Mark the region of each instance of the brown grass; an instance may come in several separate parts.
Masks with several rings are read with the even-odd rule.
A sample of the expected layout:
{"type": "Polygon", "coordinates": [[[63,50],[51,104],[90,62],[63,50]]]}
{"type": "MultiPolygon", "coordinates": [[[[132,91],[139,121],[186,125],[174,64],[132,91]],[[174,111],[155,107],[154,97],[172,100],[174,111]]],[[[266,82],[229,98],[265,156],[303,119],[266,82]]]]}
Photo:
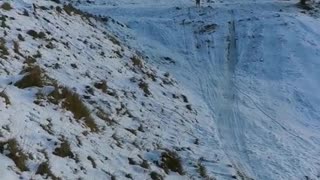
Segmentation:
{"type": "Polygon", "coordinates": [[[108,85],[107,87],[107,82],[105,80],[101,80],[103,81],[97,82],[95,83],[94,86],[95,87],[98,89],[99,89],[103,92],[106,93],[107,91],[108,85]]]}
{"type": "Polygon", "coordinates": [[[11,139],[5,142],[0,142],[0,151],[3,155],[7,150],[9,153],[4,154],[11,159],[12,159],[16,166],[22,171],[27,171],[29,170],[26,164],[27,159],[28,161],[27,155],[24,154],[24,153],[19,146],[16,140],[15,139],[11,139]]]}
{"type": "Polygon", "coordinates": [[[45,84],[44,83],[42,79],[42,75],[41,68],[38,66],[32,66],[27,68],[22,72],[27,73],[21,80],[17,81],[14,85],[22,89],[30,87],[41,87],[45,84]]]}
{"type": "Polygon", "coordinates": [[[143,159],[143,160],[140,164],[141,167],[147,169],[151,168],[150,167],[150,166],[147,160],[143,159]]]}
{"type": "Polygon", "coordinates": [[[32,66],[36,61],[36,59],[31,56],[27,56],[29,57],[26,57],[24,62],[22,63],[29,65],[27,66],[32,66]]]}
{"type": "Polygon", "coordinates": [[[21,41],[25,41],[24,37],[20,34],[18,34],[18,39],[21,41]]]}
{"type": "Polygon", "coordinates": [[[13,41],[13,51],[17,54],[21,56],[23,56],[20,51],[20,47],[19,42],[15,41],[13,41]]]}
{"type": "Polygon", "coordinates": [[[147,83],[142,80],[141,80],[139,84],[139,88],[143,90],[144,94],[146,97],[152,94],[150,93],[152,92],[150,92],[148,83],[147,83]]]}
{"type": "Polygon", "coordinates": [[[165,150],[167,151],[161,153],[161,160],[160,167],[164,169],[164,170],[168,175],[169,171],[171,171],[179,173],[180,175],[184,175],[184,172],[180,157],[178,155],[176,152],[168,150],[165,150]]]}
{"type": "Polygon", "coordinates": [[[0,57],[6,59],[6,56],[10,55],[9,54],[8,48],[6,46],[6,40],[2,37],[0,37],[0,57]]]}
{"type": "Polygon", "coordinates": [[[154,171],[153,171],[149,174],[152,180],[163,180],[164,179],[161,175],[154,171]]]}
{"type": "Polygon", "coordinates": [[[91,163],[93,168],[96,168],[97,166],[94,160],[91,156],[88,156],[87,158],[91,163]]]}
{"type": "Polygon", "coordinates": [[[197,166],[197,170],[201,177],[205,179],[208,179],[207,171],[205,167],[204,165],[203,167],[203,164],[199,162],[197,166]]]}
{"type": "Polygon", "coordinates": [[[100,108],[98,106],[97,110],[98,109],[96,113],[96,116],[101,119],[105,121],[109,127],[110,126],[116,124],[116,123],[110,116],[110,115],[105,112],[100,108]]]}
{"type": "Polygon", "coordinates": [[[143,67],[143,64],[141,59],[136,56],[132,56],[134,57],[131,57],[131,62],[132,60],[133,66],[135,66],[141,68],[143,67]]]}
{"type": "Polygon", "coordinates": [[[6,105],[11,105],[11,102],[9,97],[5,91],[6,90],[4,90],[0,92],[0,97],[4,98],[6,105]]]}
{"type": "Polygon", "coordinates": [[[43,32],[39,32],[39,33],[34,30],[29,30],[28,29],[27,34],[31,36],[35,39],[45,39],[46,38],[46,34],[43,32]]]}
{"type": "Polygon", "coordinates": [[[37,174],[44,176],[46,178],[51,178],[53,180],[58,180],[61,178],[56,177],[52,172],[51,170],[48,162],[44,162],[39,165],[37,170],[36,173],[37,174]]]}
{"type": "Polygon", "coordinates": [[[10,3],[6,2],[4,2],[1,6],[1,8],[7,11],[11,11],[9,10],[13,9],[10,3]]]}
{"type": "Polygon", "coordinates": [[[116,37],[109,35],[108,34],[108,39],[114,44],[120,46],[121,46],[120,42],[116,37]]]}
{"type": "Polygon", "coordinates": [[[72,153],[71,148],[69,142],[63,139],[61,145],[60,143],[60,147],[58,147],[54,150],[53,154],[61,157],[65,157],[74,158],[74,154],[72,153]]]}
{"type": "Polygon", "coordinates": [[[81,97],[76,93],[72,91],[65,87],[60,88],[56,87],[54,91],[49,95],[49,99],[52,103],[57,104],[61,101],[62,101],[62,106],[69,111],[73,113],[75,119],[79,120],[83,120],[87,127],[89,127],[93,132],[97,132],[98,128],[90,114],[91,114],[90,110],[88,109],[81,99],[81,97]]]}

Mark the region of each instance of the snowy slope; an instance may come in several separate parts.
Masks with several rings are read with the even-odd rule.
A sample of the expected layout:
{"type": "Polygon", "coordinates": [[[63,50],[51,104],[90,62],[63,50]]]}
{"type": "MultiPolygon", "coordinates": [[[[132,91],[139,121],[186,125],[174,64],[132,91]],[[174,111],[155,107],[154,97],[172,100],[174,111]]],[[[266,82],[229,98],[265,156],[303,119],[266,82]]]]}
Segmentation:
{"type": "MultiPolygon", "coordinates": [[[[107,27],[132,46],[149,56],[149,62],[172,73],[197,99],[197,103],[202,105],[204,111],[208,111],[218,130],[219,138],[219,143],[236,170],[239,179],[320,179],[320,107],[320,78],[320,34],[319,5],[314,5],[315,9],[308,11],[300,8],[296,5],[297,1],[273,1],[229,0],[206,3],[202,9],[195,8],[192,1],[124,1],[101,0],[94,3],[77,4],[84,10],[101,15],[109,16],[128,27],[121,27],[109,21],[107,27]]],[[[222,179],[227,178],[218,173],[214,167],[207,169],[222,179]]],[[[211,159],[212,154],[205,154],[205,158],[211,159]]]]}
{"type": "MultiPolygon", "coordinates": [[[[34,0],[14,0],[4,6],[1,1],[1,23],[0,32],[2,37],[0,43],[0,115],[1,119],[0,140],[0,179],[163,179],[194,179],[219,177],[225,179],[237,178],[237,170],[226,155],[219,141],[217,127],[207,106],[198,94],[194,94],[183,86],[178,84],[172,75],[155,67],[147,62],[147,55],[118,39],[105,24],[106,19],[101,19],[90,16],[69,6],[63,6],[52,1],[34,0]]],[[[121,28],[126,27],[118,23],[121,28]]]]}

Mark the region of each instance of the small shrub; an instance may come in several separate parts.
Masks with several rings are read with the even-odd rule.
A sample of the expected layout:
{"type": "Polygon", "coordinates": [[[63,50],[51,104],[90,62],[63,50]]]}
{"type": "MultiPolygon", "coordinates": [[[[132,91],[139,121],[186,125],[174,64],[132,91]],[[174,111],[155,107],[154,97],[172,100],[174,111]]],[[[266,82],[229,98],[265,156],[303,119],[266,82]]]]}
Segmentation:
{"type": "Polygon", "coordinates": [[[11,103],[10,99],[6,92],[4,91],[6,90],[4,90],[0,92],[0,97],[4,98],[6,105],[10,105],[11,103]]]}
{"type": "Polygon", "coordinates": [[[106,122],[108,126],[112,126],[113,125],[117,123],[112,119],[111,119],[110,115],[109,115],[106,113],[100,108],[99,107],[97,113],[96,111],[96,116],[101,119],[105,121],[106,122]]]}
{"type": "Polygon", "coordinates": [[[309,3],[307,3],[311,1],[308,0],[300,0],[299,5],[298,3],[298,7],[302,8],[303,9],[308,11],[313,9],[312,5],[309,3]]]}
{"type": "Polygon", "coordinates": [[[51,42],[48,43],[48,45],[47,43],[45,47],[49,49],[54,49],[55,47],[53,43],[51,42]]]}
{"type": "Polygon", "coordinates": [[[188,103],[189,102],[187,97],[185,95],[181,95],[182,99],[183,99],[184,103],[188,103]]]}
{"type": "Polygon", "coordinates": [[[115,53],[118,57],[118,58],[122,58],[123,56],[123,54],[119,51],[121,50],[112,50],[114,54],[115,53]]]}
{"type": "Polygon", "coordinates": [[[44,10],[44,11],[49,10],[49,8],[45,6],[39,6],[38,5],[39,9],[44,10]]]}
{"type": "Polygon", "coordinates": [[[200,143],[198,138],[197,137],[194,141],[195,146],[196,145],[199,145],[200,143]]]}
{"type": "Polygon", "coordinates": [[[56,3],[59,4],[61,3],[60,0],[51,0],[51,1],[56,3]]]}
{"type": "Polygon", "coordinates": [[[125,177],[129,179],[133,179],[131,174],[126,174],[125,177]]]}
{"type": "Polygon", "coordinates": [[[1,8],[7,11],[10,11],[12,8],[11,4],[7,2],[4,2],[1,6],[1,8]]]}
{"type": "Polygon", "coordinates": [[[56,6],[56,10],[58,13],[62,13],[62,8],[60,6],[56,6]]]}
{"type": "Polygon", "coordinates": [[[78,14],[78,9],[77,9],[70,4],[65,5],[63,6],[63,10],[70,16],[72,15],[72,13],[78,14]]]}
{"type": "Polygon", "coordinates": [[[36,59],[31,56],[29,56],[25,59],[24,64],[28,64],[26,65],[31,66],[36,62],[36,59]]]}
{"type": "Polygon", "coordinates": [[[132,158],[128,158],[128,163],[131,165],[137,165],[138,163],[132,158]]]}
{"type": "Polygon", "coordinates": [[[151,94],[151,93],[149,89],[149,85],[145,82],[141,80],[139,84],[139,88],[142,89],[145,95],[146,96],[152,95],[151,94]]]}
{"type": "Polygon", "coordinates": [[[137,135],[137,131],[135,129],[125,128],[125,130],[126,130],[133,134],[133,135],[137,135]]]}
{"type": "Polygon", "coordinates": [[[36,31],[32,30],[28,30],[27,33],[29,35],[33,37],[37,37],[38,33],[36,31]]]}
{"type": "Polygon", "coordinates": [[[153,171],[149,174],[152,180],[163,180],[164,179],[161,175],[154,171],[153,171]]]}
{"type": "Polygon", "coordinates": [[[300,0],[300,4],[302,5],[306,5],[307,0],[300,0]]]}
{"type": "Polygon", "coordinates": [[[144,127],[141,123],[138,128],[138,131],[143,132],[145,132],[144,127]]]}
{"type": "Polygon", "coordinates": [[[77,69],[79,67],[74,63],[72,63],[70,64],[73,69],[77,69]]]}
{"type": "Polygon", "coordinates": [[[33,55],[33,58],[41,58],[42,56],[41,52],[38,50],[37,49],[37,53],[33,55]]]}
{"type": "Polygon", "coordinates": [[[69,142],[65,140],[62,140],[62,144],[61,142],[60,147],[58,147],[54,150],[53,154],[61,157],[65,157],[74,158],[74,155],[71,150],[69,142]]]}
{"type": "Polygon", "coordinates": [[[148,164],[148,161],[143,159],[142,163],[139,165],[143,168],[148,169],[150,168],[149,162],[148,164]]]}
{"type": "Polygon", "coordinates": [[[23,11],[23,15],[28,17],[29,16],[29,12],[25,9],[23,11]]]}
{"type": "Polygon", "coordinates": [[[22,54],[20,52],[20,46],[18,42],[17,41],[13,41],[13,47],[14,45],[13,51],[17,54],[21,55],[22,57],[22,54]]]}
{"type": "Polygon", "coordinates": [[[179,173],[180,175],[184,175],[184,172],[180,157],[178,155],[176,152],[168,150],[164,151],[166,152],[161,153],[161,160],[160,167],[164,169],[164,170],[168,175],[169,171],[171,171],[179,173]]]}
{"type": "Polygon", "coordinates": [[[201,177],[205,179],[209,179],[208,174],[207,176],[207,171],[205,167],[206,166],[202,166],[204,165],[199,162],[197,166],[197,170],[201,177]]]}
{"type": "Polygon", "coordinates": [[[34,67],[29,67],[23,71],[27,73],[21,80],[17,81],[14,85],[22,89],[30,87],[43,87],[44,83],[42,79],[42,75],[41,68],[38,66],[32,66],[34,67]]]}
{"type": "Polygon", "coordinates": [[[90,17],[94,17],[94,16],[88,13],[84,12],[79,9],[75,8],[72,4],[68,4],[63,6],[63,10],[70,16],[74,15],[73,14],[81,16],[83,18],[89,19],[90,17]]]}
{"type": "Polygon", "coordinates": [[[186,107],[189,111],[192,111],[192,108],[190,104],[187,104],[186,107]]]}
{"type": "Polygon", "coordinates": [[[44,176],[46,179],[49,178],[51,178],[53,180],[58,180],[61,178],[58,178],[53,174],[51,170],[48,162],[44,162],[39,165],[37,170],[36,173],[37,174],[44,176]]]}
{"type": "Polygon", "coordinates": [[[93,168],[96,168],[97,166],[94,160],[91,156],[88,156],[87,158],[91,163],[93,168]]]}
{"type": "Polygon", "coordinates": [[[5,142],[0,142],[0,152],[8,157],[13,160],[13,161],[18,168],[22,171],[27,171],[29,170],[26,164],[27,159],[27,155],[24,154],[24,153],[19,146],[16,140],[15,139],[11,139],[5,142]]]}
{"type": "Polygon", "coordinates": [[[136,56],[133,56],[131,59],[132,62],[134,66],[141,68],[143,67],[143,63],[142,63],[141,59],[136,56]]]}
{"type": "Polygon", "coordinates": [[[208,33],[212,32],[216,30],[217,26],[216,24],[208,24],[210,25],[206,25],[199,30],[199,33],[208,33]]]}
{"type": "Polygon", "coordinates": [[[18,39],[21,41],[25,41],[24,37],[20,34],[18,34],[18,39]]]}
{"type": "Polygon", "coordinates": [[[28,29],[27,34],[31,36],[35,39],[38,39],[36,38],[41,39],[45,39],[46,38],[46,34],[43,32],[39,32],[39,33],[33,30],[29,30],[28,29]]]}
{"type": "Polygon", "coordinates": [[[9,55],[8,47],[7,49],[6,45],[6,42],[4,38],[2,37],[0,37],[0,57],[3,58],[7,58],[5,57],[9,55]]]}
{"type": "Polygon", "coordinates": [[[103,92],[106,93],[107,91],[108,85],[107,87],[107,82],[105,80],[101,80],[103,81],[97,82],[95,83],[94,86],[95,87],[98,89],[99,89],[103,92]]]}
{"type": "Polygon", "coordinates": [[[7,17],[3,15],[0,17],[1,23],[1,27],[4,28],[9,28],[10,30],[10,28],[6,23],[6,19],[7,17]]]}
{"type": "Polygon", "coordinates": [[[115,37],[110,35],[108,35],[108,39],[114,44],[120,46],[121,45],[119,40],[115,37]]]}
{"type": "Polygon", "coordinates": [[[90,131],[97,132],[98,128],[90,114],[90,111],[85,105],[82,101],[80,96],[76,93],[69,90],[68,88],[64,87],[60,88],[56,87],[54,91],[49,95],[49,99],[52,103],[57,104],[61,101],[62,101],[62,106],[69,111],[73,113],[75,119],[79,120],[83,120],[86,125],[92,130],[90,131]]]}

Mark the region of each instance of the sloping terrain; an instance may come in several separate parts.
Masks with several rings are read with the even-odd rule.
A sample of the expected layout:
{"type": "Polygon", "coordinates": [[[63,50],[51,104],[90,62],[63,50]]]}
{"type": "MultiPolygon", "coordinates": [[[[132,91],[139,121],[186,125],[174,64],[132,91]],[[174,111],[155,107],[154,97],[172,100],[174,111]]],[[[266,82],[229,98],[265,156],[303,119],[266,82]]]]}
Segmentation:
{"type": "MultiPolygon", "coordinates": [[[[70,5],[58,4],[54,1],[15,0],[1,3],[0,52],[0,127],[0,179],[164,179],[192,179],[222,177],[230,180],[238,176],[236,170],[223,151],[219,142],[215,123],[205,104],[198,95],[194,95],[176,82],[170,73],[158,69],[146,62],[147,56],[118,39],[104,24],[112,19],[95,17],[79,10],[70,5]],[[215,169],[216,174],[208,169],[215,169]]],[[[126,28],[123,24],[114,22],[118,27],[126,28]]]]}
{"type": "MultiPolygon", "coordinates": [[[[213,1],[204,4],[202,8],[196,8],[192,1],[117,1],[108,0],[89,3],[78,4],[82,9],[98,15],[109,16],[116,20],[107,24],[112,31],[129,44],[148,55],[149,62],[172,73],[193,95],[201,98],[197,100],[200,104],[205,101],[204,110],[210,112],[211,117],[216,125],[219,137],[219,143],[236,171],[237,179],[320,179],[320,137],[319,133],[320,127],[320,85],[319,81],[320,73],[320,35],[319,4],[315,4],[312,8],[299,7],[296,1],[265,1],[237,0],[213,1]],[[127,25],[121,28],[115,21],[127,25]]],[[[220,174],[215,167],[211,167],[207,170],[216,175],[220,174]]],[[[211,159],[212,155],[207,153],[206,158],[211,159]]],[[[227,178],[219,175],[218,180],[227,178]]]]}
{"type": "Polygon", "coordinates": [[[183,0],[82,0],[69,1],[56,0],[13,0],[0,3],[0,118],[0,179],[161,179],[255,179],[259,180],[320,179],[320,92],[320,60],[319,4],[313,4],[312,8],[297,6],[297,1],[209,0],[202,4],[203,8],[196,8],[193,1],[183,0]],[[62,5],[63,1],[74,5],[62,5]]]}

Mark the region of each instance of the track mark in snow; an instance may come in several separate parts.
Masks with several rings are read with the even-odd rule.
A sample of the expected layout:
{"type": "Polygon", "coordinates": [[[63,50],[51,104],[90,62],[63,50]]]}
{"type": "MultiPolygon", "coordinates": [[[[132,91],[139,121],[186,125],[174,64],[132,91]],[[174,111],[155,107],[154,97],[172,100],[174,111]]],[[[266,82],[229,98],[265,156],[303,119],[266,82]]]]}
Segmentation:
{"type": "MultiPolygon", "coordinates": [[[[229,33],[228,42],[227,55],[224,67],[224,77],[221,82],[223,94],[223,98],[220,107],[220,116],[218,121],[219,125],[219,130],[222,142],[226,152],[230,159],[237,173],[237,176],[241,179],[246,180],[253,179],[247,174],[252,174],[251,169],[249,166],[248,157],[246,153],[245,143],[245,136],[243,133],[244,125],[243,121],[239,116],[239,111],[237,99],[237,94],[234,85],[235,76],[234,75],[236,67],[238,60],[237,49],[236,26],[233,18],[229,23],[229,33]]],[[[233,11],[231,11],[231,15],[233,16],[233,11]]]]}
{"type": "Polygon", "coordinates": [[[234,73],[235,69],[235,67],[238,61],[237,54],[237,48],[235,24],[234,20],[232,20],[229,24],[229,34],[230,32],[229,38],[228,55],[228,59],[227,57],[228,63],[228,69],[229,67],[230,72],[234,73]]]}

